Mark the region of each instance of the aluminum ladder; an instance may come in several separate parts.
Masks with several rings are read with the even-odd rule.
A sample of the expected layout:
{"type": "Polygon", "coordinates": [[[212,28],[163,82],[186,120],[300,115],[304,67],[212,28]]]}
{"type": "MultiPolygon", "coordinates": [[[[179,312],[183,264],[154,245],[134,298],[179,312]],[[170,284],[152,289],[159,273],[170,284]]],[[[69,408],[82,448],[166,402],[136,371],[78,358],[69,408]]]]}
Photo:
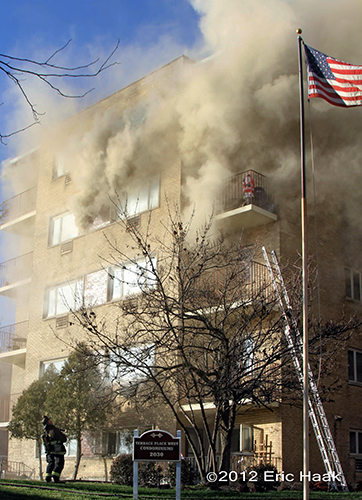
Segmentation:
{"type": "MultiPolygon", "coordinates": [[[[341,465],[335,445],[319,394],[310,365],[308,363],[309,395],[308,400],[309,414],[326,471],[330,479],[330,485],[332,490],[338,490],[338,484],[343,491],[348,491],[348,486],[341,465]]],[[[284,332],[296,371],[299,382],[303,389],[303,341],[295,319],[281,272],[275,252],[271,252],[274,265],[279,284],[278,286],[266,249],[262,247],[264,257],[271,279],[273,286],[285,324],[284,332]]]]}

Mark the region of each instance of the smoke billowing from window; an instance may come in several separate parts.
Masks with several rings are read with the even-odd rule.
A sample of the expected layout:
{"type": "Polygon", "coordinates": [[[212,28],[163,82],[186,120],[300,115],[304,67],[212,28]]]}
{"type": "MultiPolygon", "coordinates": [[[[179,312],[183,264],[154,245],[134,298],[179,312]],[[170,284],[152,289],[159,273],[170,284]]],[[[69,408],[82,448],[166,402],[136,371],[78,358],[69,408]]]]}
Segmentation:
{"type": "MultiPolygon", "coordinates": [[[[65,125],[66,133],[47,135],[46,140],[53,150],[65,149],[68,154],[71,174],[79,190],[70,203],[80,226],[87,227],[102,210],[111,195],[122,190],[125,185],[149,174],[154,174],[172,166],[176,160],[175,151],[184,168],[184,190],[191,207],[194,203],[201,218],[210,211],[222,177],[251,168],[271,177],[276,190],[299,189],[299,100],[296,28],[302,27],[306,42],[320,51],[355,64],[362,64],[361,8],[357,0],[335,1],[332,9],[330,2],[306,0],[189,0],[201,16],[200,25],[203,36],[202,54],[213,54],[207,61],[191,64],[186,60],[176,66],[172,76],[160,84],[156,76],[154,84],[138,84],[142,96],[135,104],[130,90],[126,90],[127,99],[121,104],[112,101],[83,112],[86,124],[83,130],[75,125],[80,115],[65,125]]],[[[346,215],[354,217],[354,202],[359,194],[357,187],[361,181],[362,152],[359,144],[361,109],[339,109],[319,100],[311,102],[318,194],[321,203],[341,203],[339,186],[342,181],[351,195],[343,202],[346,215]]],[[[155,47],[154,62],[162,61],[155,52],[166,48],[164,44],[155,47]]]]}

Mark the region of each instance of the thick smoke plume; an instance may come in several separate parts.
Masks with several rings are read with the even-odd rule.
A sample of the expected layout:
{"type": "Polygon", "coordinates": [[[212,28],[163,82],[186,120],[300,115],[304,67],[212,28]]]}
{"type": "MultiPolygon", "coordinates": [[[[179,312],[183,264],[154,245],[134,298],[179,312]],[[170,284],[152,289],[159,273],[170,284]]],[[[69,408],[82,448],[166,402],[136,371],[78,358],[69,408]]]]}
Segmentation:
{"type": "MultiPolygon", "coordinates": [[[[121,192],[125,184],[158,172],[172,163],[176,150],[184,168],[184,193],[191,209],[194,204],[202,222],[204,215],[211,212],[213,202],[220,186],[220,179],[237,172],[252,169],[271,177],[276,191],[295,189],[299,180],[299,100],[296,28],[302,27],[306,43],[328,54],[355,64],[362,64],[361,8],[357,0],[335,1],[332,8],[328,1],[258,0],[189,0],[201,16],[200,25],[204,40],[202,52],[212,56],[195,64],[185,64],[163,88],[158,85],[133,109],[107,109],[96,113],[88,130],[73,133],[66,146],[71,172],[80,192],[69,202],[79,225],[86,229],[109,203],[109,196],[121,192]],[[203,192],[202,200],[196,195],[203,192]]],[[[361,177],[362,156],[358,138],[361,120],[361,109],[339,109],[319,100],[311,102],[318,194],[320,201],[327,204],[333,198],[338,200],[338,188],[341,178],[351,193],[343,208],[350,217],[354,216],[354,202],[361,177]]]]}

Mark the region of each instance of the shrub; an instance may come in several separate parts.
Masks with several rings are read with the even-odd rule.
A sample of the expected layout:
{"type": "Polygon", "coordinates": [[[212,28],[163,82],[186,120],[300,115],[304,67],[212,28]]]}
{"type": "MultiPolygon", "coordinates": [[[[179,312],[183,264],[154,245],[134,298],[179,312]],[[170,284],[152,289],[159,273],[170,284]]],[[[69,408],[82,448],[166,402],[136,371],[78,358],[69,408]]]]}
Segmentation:
{"type": "Polygon", "coordinates": [[[276,478],[277,473],[278,474],[276,467],[270,464],[260,464],[248,468],[247,470],[250,478],[250,472],[254,470],[257,474],[256,478],[250,483],[253,484],[257,492],[264,492],[270,490],[276,490],[280,483],[276,478]],[[268,472],[268,479],[266,482],[266,472],[268,472]],[[275,479],[270,480],[271,477],[275,479]]]}
{"type": "Polygon", "coordinates": [[[133,463],[131,454],[122,454],[114,458],[111,465],[110,473],[111,481],[118,484],[129,486],[133,486],[133,463]]]}
{"type": "MultiPolygon", "coordinates": [[[[114,458],[111,465],[110,474],[111,481],[117,484],[128,486],[133,486],[133,462],[131,454],[122,454],[114,458]]],[[[139,463],[139,487],[155,487],[159,486],[162,476],[162,468],[154,462],[147,462],[143,463],[139,463]]]]}
{"type": "MultiPolygon", "coordinates": [[[[181,483],[184,485],[193,485],[197,483],[199,479],[198,471],[193,468],[189,460],[183,459],[181,462],[181,483]]],[[[172,462],[168,464],[168,476],[170,481],[170,485],[175,488],[176,482],[176,463],[172,462]]]]}
{"type": "Polygon", "coordinates": [[[158,487],[162,478],[162,468],[154,462],[145,462],[143,463],[139,463],[139,486],[144,487],[158,487]]]}

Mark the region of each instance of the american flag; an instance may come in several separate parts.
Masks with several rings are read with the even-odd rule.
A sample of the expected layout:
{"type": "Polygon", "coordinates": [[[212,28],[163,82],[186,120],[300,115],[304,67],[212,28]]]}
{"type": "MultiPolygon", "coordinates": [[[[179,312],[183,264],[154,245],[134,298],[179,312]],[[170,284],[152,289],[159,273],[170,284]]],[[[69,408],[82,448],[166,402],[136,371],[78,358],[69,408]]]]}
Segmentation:
{"type": "Polygon", "coordinates": [[[308,77],[308,98],[320,97],[324,99],[332,105],[346,107],[362,105],[362,66],[357,66],[335,59],[324,54],[304,44],[307,59],[308,77]]]}

